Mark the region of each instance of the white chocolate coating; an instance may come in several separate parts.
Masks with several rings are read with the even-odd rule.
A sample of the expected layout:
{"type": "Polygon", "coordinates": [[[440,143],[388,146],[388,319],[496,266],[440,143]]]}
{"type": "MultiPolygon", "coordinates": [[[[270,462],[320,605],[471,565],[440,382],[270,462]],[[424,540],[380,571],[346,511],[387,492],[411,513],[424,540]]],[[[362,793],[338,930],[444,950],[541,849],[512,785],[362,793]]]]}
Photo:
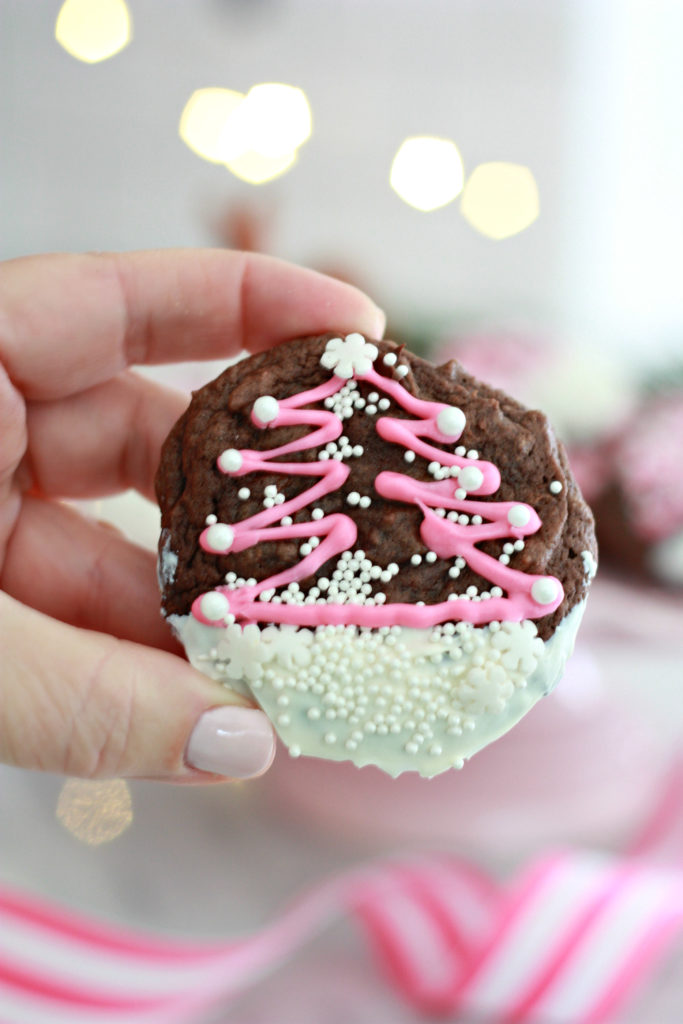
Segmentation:
{"type": "Polygon", "coordinates": [[[293,757],[301,754],[350,761],[359,766],[373,763],[395,777],[408,769],[428,778],[461,764],[469,757],[509,730],[539,699],[554,688],[571,653],[584,608],[584,602],[573,609],[546,643],[537,638],[534,622],[492,624],[479,629],[465,623],[420,630],[395,627],[364,632],[353,626],[306,629],[231,625],[219,632],[189,615],[168,618],[195,668],[242,694],[253,696],[268,714],[293,757]]]}

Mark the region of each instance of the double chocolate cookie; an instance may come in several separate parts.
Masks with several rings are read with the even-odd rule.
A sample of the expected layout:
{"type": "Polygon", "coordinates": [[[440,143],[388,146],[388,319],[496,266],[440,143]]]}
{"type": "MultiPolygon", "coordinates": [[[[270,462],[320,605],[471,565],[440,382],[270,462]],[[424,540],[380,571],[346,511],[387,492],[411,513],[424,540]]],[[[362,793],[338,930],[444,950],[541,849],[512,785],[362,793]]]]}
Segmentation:
{"type": "Polygon", "coordinates": [[[379,765],[393,775],[413,769],[428,777],[456,765],[507,730],[558,680],[574,642],[596,558],[593,522],[546,418],[471,377],[454,361],[437,368],[391,342],[327,335],[293,341],[235,364],[197,393],[166,441],[156,484],[162,519],[159,562],[163,609],[194,665],[235,690],[254,697],[266,711],[291,752],[379,765]]]}

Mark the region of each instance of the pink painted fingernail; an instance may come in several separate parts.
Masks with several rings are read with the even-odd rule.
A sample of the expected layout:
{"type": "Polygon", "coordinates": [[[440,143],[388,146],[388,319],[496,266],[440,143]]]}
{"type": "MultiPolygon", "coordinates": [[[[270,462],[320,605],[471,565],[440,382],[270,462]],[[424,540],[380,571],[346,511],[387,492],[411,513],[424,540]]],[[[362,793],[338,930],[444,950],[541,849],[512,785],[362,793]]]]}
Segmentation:
{"type": "Polygon", "coordinates": [[[271,724],[264,713],[255,709],[229,705],[214,708],[205,712],[198,721],[190,737],[186,751],[186,760],[190,766],[203,771],[241,779],[261,775],[269,766],[275,754],[275,737],[271,724]]]}

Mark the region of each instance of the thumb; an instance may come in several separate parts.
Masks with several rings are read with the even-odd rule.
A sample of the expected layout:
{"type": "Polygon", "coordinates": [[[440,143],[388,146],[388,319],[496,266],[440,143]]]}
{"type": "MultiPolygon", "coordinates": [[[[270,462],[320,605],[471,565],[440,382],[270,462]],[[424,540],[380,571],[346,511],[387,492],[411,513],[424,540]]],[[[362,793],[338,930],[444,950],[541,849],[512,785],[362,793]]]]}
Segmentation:
{"type": "Polygon", "coordinates": [[[47,770],[86,778],[137,777],[184,781],[218,781],[222,778],[246,778],[261,774],[271,765],[275,750],[275,736],[265,713],[248,705],[246,700],[205,677],[174,655],[60,623],[0,593],[0,760],[22,768],[47,770]]]}

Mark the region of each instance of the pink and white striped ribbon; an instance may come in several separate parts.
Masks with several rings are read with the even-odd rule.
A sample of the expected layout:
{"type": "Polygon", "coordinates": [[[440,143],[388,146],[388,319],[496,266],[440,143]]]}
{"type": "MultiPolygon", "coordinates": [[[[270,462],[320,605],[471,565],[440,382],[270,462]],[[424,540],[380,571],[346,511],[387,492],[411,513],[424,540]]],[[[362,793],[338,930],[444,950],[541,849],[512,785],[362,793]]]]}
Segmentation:
{"type": "Polygon", "coordinates": [[[357,921],[397,992],[423,1016],[461,1014],[498,1022],[536,1022],[540,1024],[593,1024],[610,1019],[646,978],[648,970],[683,931],[683,780],[679,771],[634,846],[624,858],[573,849],[545,856],[503,885],[448,854],[382,861],[331,880],[306,892],[268,926],[254,935],[223,943],[184,942],[115,927],[48,904],[28,894],[0,887],[0,1024],[175,1024],[194,1024],[202,1012],[255,984],[265,973],[284,963],[337,917],[348,914],[357,921]],[[672,867],[658,862],[665,853],[671,861],[672,867]]]}

